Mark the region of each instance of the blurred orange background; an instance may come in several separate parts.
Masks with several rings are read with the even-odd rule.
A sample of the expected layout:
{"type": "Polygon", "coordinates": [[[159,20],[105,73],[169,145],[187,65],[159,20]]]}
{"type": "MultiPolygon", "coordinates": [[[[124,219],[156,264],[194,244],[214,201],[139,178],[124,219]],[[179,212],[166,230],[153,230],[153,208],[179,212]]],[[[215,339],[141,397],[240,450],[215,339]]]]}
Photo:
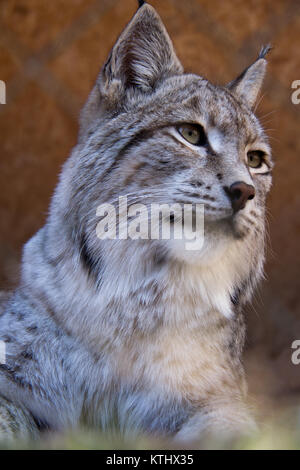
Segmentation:
{"type": "MultiPolygon", "coordinates": [[[[270,137],[276,164],[273,189],[268,203],[270,239],[266,269],[266,280],[262,285],[254,303],[247,311],[248,331],[246,365],[251,391],[264,401],[279,404],[300,399],[300,367],[291,363],[291,342],[300,338],[299,227],[300,198],[299,192],[300,148],[300,107],[291,103],[291,83],[300,78],[300,1],[296,0],[154,0],[149,1],[160,14],[173,40],[178,54],[187,71],[193,71],[221,85],[229,82],[254,60],[262,44],[271,42],[274,48],[269,57],[269,70],[257,111],[270,137]]],[[[0,105],[0,289],[11,288],[16,284],[22,245],[44,223],[50,198],[56,183],[61,166],[76,142],[78,114],[110,49],[121,31],[136,10],[137,0],[0,0],[0,79],[7,83],[7,105],[0,105]]]]}

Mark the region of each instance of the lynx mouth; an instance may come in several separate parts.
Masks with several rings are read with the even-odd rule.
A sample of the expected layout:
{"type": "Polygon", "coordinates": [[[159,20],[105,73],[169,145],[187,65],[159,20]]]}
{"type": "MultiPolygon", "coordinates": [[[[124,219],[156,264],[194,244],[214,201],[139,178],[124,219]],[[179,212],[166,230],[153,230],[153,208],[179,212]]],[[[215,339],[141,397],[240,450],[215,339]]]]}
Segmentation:
{"type": "Polygon", "coordinates": [[[227,237],[232,239],[232,237],[237,240],[241,240],[246,238],[251,232],[251,228],[247,225],[238,217],[234,214],[230,214],[219,218],[209,219],[205,218],[205,236],[217,235],[220,237],[227,237]]]}
{"type": "Polygon", "coordinates": [[[243,220],[238,214],[235,214],[231,219],[231,224],[232,232],[235,238],[238,239],[244,239],[251,233],[251,229],[243,220]]]}

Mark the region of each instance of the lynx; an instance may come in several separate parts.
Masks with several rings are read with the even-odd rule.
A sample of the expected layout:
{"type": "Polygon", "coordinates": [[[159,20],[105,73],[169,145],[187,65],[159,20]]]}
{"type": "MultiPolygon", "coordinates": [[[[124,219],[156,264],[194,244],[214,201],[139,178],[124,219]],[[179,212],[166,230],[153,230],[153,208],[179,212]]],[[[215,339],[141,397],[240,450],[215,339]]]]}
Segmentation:
{"type": "Polygon", "coordinates": [[[210,433],[235,433],[254,429],[255,425],[247,404],[247,390],[242,360],[245,331],[242,310],[263,274],[265,226],[265,200],[271,185],[272,159],[267,137],[253,110],[265,75],[267,47],[263,48],[256,61],[227,86],[216,86],[200,76],[184,72],[164,26],[156,11],[148,3],[140,2],[138,10],[115,44],[82,111],[78,142],[64,166],[52,200],[46,224],[24,246],[20,286],[3,305],[0,317],[0,339],[6,345],[6,361],[0,367],[0,428],[3,436],[40,436],[45,429],[60,432],[84,424],[104,431],[114,427],[124,435],[136,433],[167,438],[175,442],[193,442],[210,433]],[[97,208],[101,203],[116,204],[119,196],[127,196],[128,204],[204,204],[205,242],[199,251],[188,251],[181,241],[154,239],[100,239],[96,236],[97,208]]]}

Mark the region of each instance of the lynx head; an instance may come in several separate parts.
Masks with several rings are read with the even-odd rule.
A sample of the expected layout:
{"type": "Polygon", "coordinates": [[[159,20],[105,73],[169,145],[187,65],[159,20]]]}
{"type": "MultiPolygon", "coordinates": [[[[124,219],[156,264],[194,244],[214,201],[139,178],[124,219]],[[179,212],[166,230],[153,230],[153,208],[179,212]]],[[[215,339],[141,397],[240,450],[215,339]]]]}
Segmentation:
{"type": "Polygon", "coordinates": [[[262,268],[264,237],[265,199],[270,188],[272,163],[267,137],[252,110],[261,87],[266,67],[265,55],[269,48],[263,49],[257,60],[235,80],[226,86],[215,86],[205,79],[193,74],[185,74],[161,19],[151,5],[141,2],[141,6],[114,46],[99,76],[82,113],[79,142],[67,167],[64,188],[68,193],[68,216],[73,218],[72,234],[79,233],[78,242],[93,266],[97,265],[97,259],[100,241],[95,238],[96,208],[100,203],[111,202],[116,203],[119,196],[128,194],[128,205],[137,203],[182,204],[205,204],[205,239],[203,249],[199,255],[185,253],[181,246],[171,241],[145,241],[143,246],[162,246],[167,257],[186,263],[199,263],[208,266],[221,260],[234,266],[239,286],[249,278],[249,273],[256,272],[257,277],[262,268]]]}

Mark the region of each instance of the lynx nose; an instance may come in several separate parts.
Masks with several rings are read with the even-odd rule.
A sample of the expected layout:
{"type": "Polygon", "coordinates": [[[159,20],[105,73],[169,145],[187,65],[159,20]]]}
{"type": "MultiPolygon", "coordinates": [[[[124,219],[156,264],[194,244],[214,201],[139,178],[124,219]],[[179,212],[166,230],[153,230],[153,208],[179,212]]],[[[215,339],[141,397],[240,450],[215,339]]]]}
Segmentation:
{"type": "Polygon", "coordinates": [[[243,209],[246,205],[247,201],[253,199],[255,196],[255,190],[254,186],[247,184],[243,182],[236,182],[229,187],[231,188],[226,188],[226,191],[231,201],[232,207],[235,213],[239,211],[243,209]]]}

